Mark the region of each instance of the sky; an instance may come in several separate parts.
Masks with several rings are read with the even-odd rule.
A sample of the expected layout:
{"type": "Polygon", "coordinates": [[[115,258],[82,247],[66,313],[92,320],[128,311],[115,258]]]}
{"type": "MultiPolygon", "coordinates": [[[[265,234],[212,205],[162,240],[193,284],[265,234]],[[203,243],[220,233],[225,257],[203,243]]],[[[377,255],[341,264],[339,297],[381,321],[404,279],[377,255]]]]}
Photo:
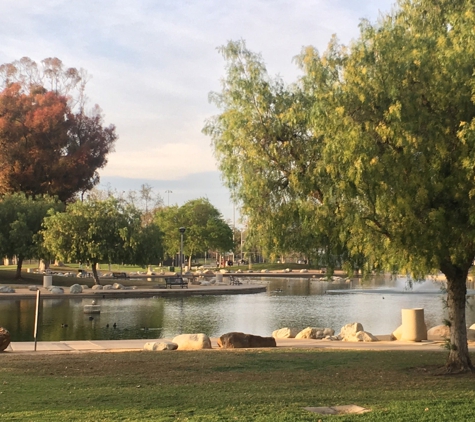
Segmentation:
{"type": "Polygon", "coordinates": [[[100,170],[101,187],[122,192],[140,189],[141,184],[147,184],[170,205],[181,205],[188,200],[205,197],[232,223],[239,224],[239,209],[231,203],[229,192],[224,186],[213,152],[210,139],[201,133],[206,120],[220,111],[208,102],[208,93],[220,90],[220,81],[224,76],[224,61],[216,49],[231,40],[244,39],[249,49],[262,55],[270,75],[279,75],[290,84],[300,75],[292,59],[310,44],[323,53],[333,33],[345,44],[358,36],[360,19],[367,19],[374,23],[380,15],[391,12],[394,0],[118,0],[0,0],[2,12],[0,16],[0,63],[8,63],[26,56],[38,62],[47,57],[59,57],[65,66],[85,69],[91,77],[86,89],[90,105],[99,104],[103,111],[105,124],[115,124],[119,138],[106,166],[100,170]]]}

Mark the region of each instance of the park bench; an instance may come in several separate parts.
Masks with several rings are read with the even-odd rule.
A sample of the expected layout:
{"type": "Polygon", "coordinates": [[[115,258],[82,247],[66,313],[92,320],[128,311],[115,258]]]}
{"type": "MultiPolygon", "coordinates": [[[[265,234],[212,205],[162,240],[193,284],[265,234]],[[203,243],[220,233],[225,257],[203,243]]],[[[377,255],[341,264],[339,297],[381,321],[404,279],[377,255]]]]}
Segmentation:
{"type": "Polygon", "coordinates": [[[112,275],[114,279],[124,279],[128,278],[127,274],[124,272],[113,272],[112,275]]]}
{"type": "Polygon", "coordinates": [[[181,277],[167,277],[165,278],[166,288],[170,287],[171,288],[174,286],[180,286],[181,288],[185,287],[188,288],[188,280],[181,277]]]}

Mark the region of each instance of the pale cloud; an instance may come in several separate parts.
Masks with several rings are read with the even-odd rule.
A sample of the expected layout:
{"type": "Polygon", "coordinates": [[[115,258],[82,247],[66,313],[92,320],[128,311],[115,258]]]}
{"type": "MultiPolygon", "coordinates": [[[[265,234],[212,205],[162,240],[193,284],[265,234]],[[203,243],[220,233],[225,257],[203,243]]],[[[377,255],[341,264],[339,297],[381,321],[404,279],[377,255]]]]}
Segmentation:
{"type": "Polygon", "coordinates": [[[358,23],[362,17],[375,21],[380,12],[390,12],[393,0],[160,0],[16,0],[3,2],[0,17],[0,34],[2,41],[0,64],[27,56],[35,60],[55,56],[61,58],[66,65],[85,68],[93,77],[87,86],[91,104],[99,103],[104,112],[106,123],[115,123],[119,136],[115,153],[110,155],[108,164],[100,173],[105,177],[149,178],[155,180],[189,180],[190,175],[210,171],[217,175],[215,162],[209,140],[201,132],[205,119],[219,112],[207,100],[209,91],[219,91],[225,65],[215,48],[231,40],[244,39],[251,50],[262,53],[270,74],[279,74],[288,82],[294,81],[299,72],[292,60],[304,46],[311,45],[323,51],[334,32],[345,43],[358,36],[358,23]]]}

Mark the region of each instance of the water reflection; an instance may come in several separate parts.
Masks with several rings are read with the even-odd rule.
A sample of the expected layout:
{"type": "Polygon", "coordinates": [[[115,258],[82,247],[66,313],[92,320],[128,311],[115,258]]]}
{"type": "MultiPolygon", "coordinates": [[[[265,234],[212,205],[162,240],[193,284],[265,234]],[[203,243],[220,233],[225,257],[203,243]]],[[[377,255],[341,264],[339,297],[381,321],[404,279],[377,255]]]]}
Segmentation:
{"type": "MultiPolygon", "coordinates": [[[[177,297],[171,298],[101,299],[96,301],[101,307],[101,314],[84,314],[84,306],[91,304],[91,299],[44,299],[41,306],[39,340],[45,341],[141,338],[146,339],[169,338],[181,333],[203,332],[211,336],[217,336],[230,331],[239,331],[268,336],[274,330],[285,326],[303,328],[310,326],[331,327],[338,331],[344,324],[357,321],[362,323],[365,329],[375,334],[388,334],[401,324],[401,308],[424,308],[428,327],[441,324],[446,315],[439,282],[428,281],[415,284],[408,290],[406,278],[376,278],[366,281],[355,279],[348,282],[344,280],[330,282],[309,278],[270,278],[257,281],[269,285],[266,293],[246,295],[177,297]]],[[[12,341],[33,341],[35,299],[29,300],[0,300],[0,325],[8,329],[12,336],[12,341]]],[[[470,325],[475,322],[475,303],[472,295],[468,300],[467,321],[470,325]]]]}

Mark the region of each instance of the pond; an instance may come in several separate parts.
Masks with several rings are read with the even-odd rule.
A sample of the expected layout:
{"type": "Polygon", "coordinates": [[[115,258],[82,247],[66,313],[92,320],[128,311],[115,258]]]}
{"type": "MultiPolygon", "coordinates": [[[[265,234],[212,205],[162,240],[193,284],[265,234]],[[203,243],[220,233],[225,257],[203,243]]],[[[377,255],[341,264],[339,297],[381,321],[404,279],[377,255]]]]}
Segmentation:
{"type": "MultiPolygon", "coordinates": [[[[365,330],[375,334],[389,334],[401,324],[401,308],[424,308],[426,322],[429,327],[441,324],[446,315],[440,283],[428,280],[411,286],[405,278],[373,278],[367,284],[358,279],[348,283],[331,283],[303,278],[271,278],[254,281],[268,284],[267,292],[258,294],[153,298],[107,299],[97,299],[102,313],[93,315],[83,314],[84,306],[91,304],[91,299],[71,298],[41,300],[38,341],[137,339],[172,338],[178,334],[203,332],[212,337],[218,337],[226,332],[239,331],[257,335],[270,336],[273,330],[284,327],[329,327],[338,332],[343,325],[352,322],[361,322],[365,330]]],[[[10,330],[12,341],[33,341],[35,299],[22,300],[0,300],[0,325],[10,330]]],[[[470,326],[475,321],[475,299],[470,295],[467,307],[467,322],[470,326]]]]}

